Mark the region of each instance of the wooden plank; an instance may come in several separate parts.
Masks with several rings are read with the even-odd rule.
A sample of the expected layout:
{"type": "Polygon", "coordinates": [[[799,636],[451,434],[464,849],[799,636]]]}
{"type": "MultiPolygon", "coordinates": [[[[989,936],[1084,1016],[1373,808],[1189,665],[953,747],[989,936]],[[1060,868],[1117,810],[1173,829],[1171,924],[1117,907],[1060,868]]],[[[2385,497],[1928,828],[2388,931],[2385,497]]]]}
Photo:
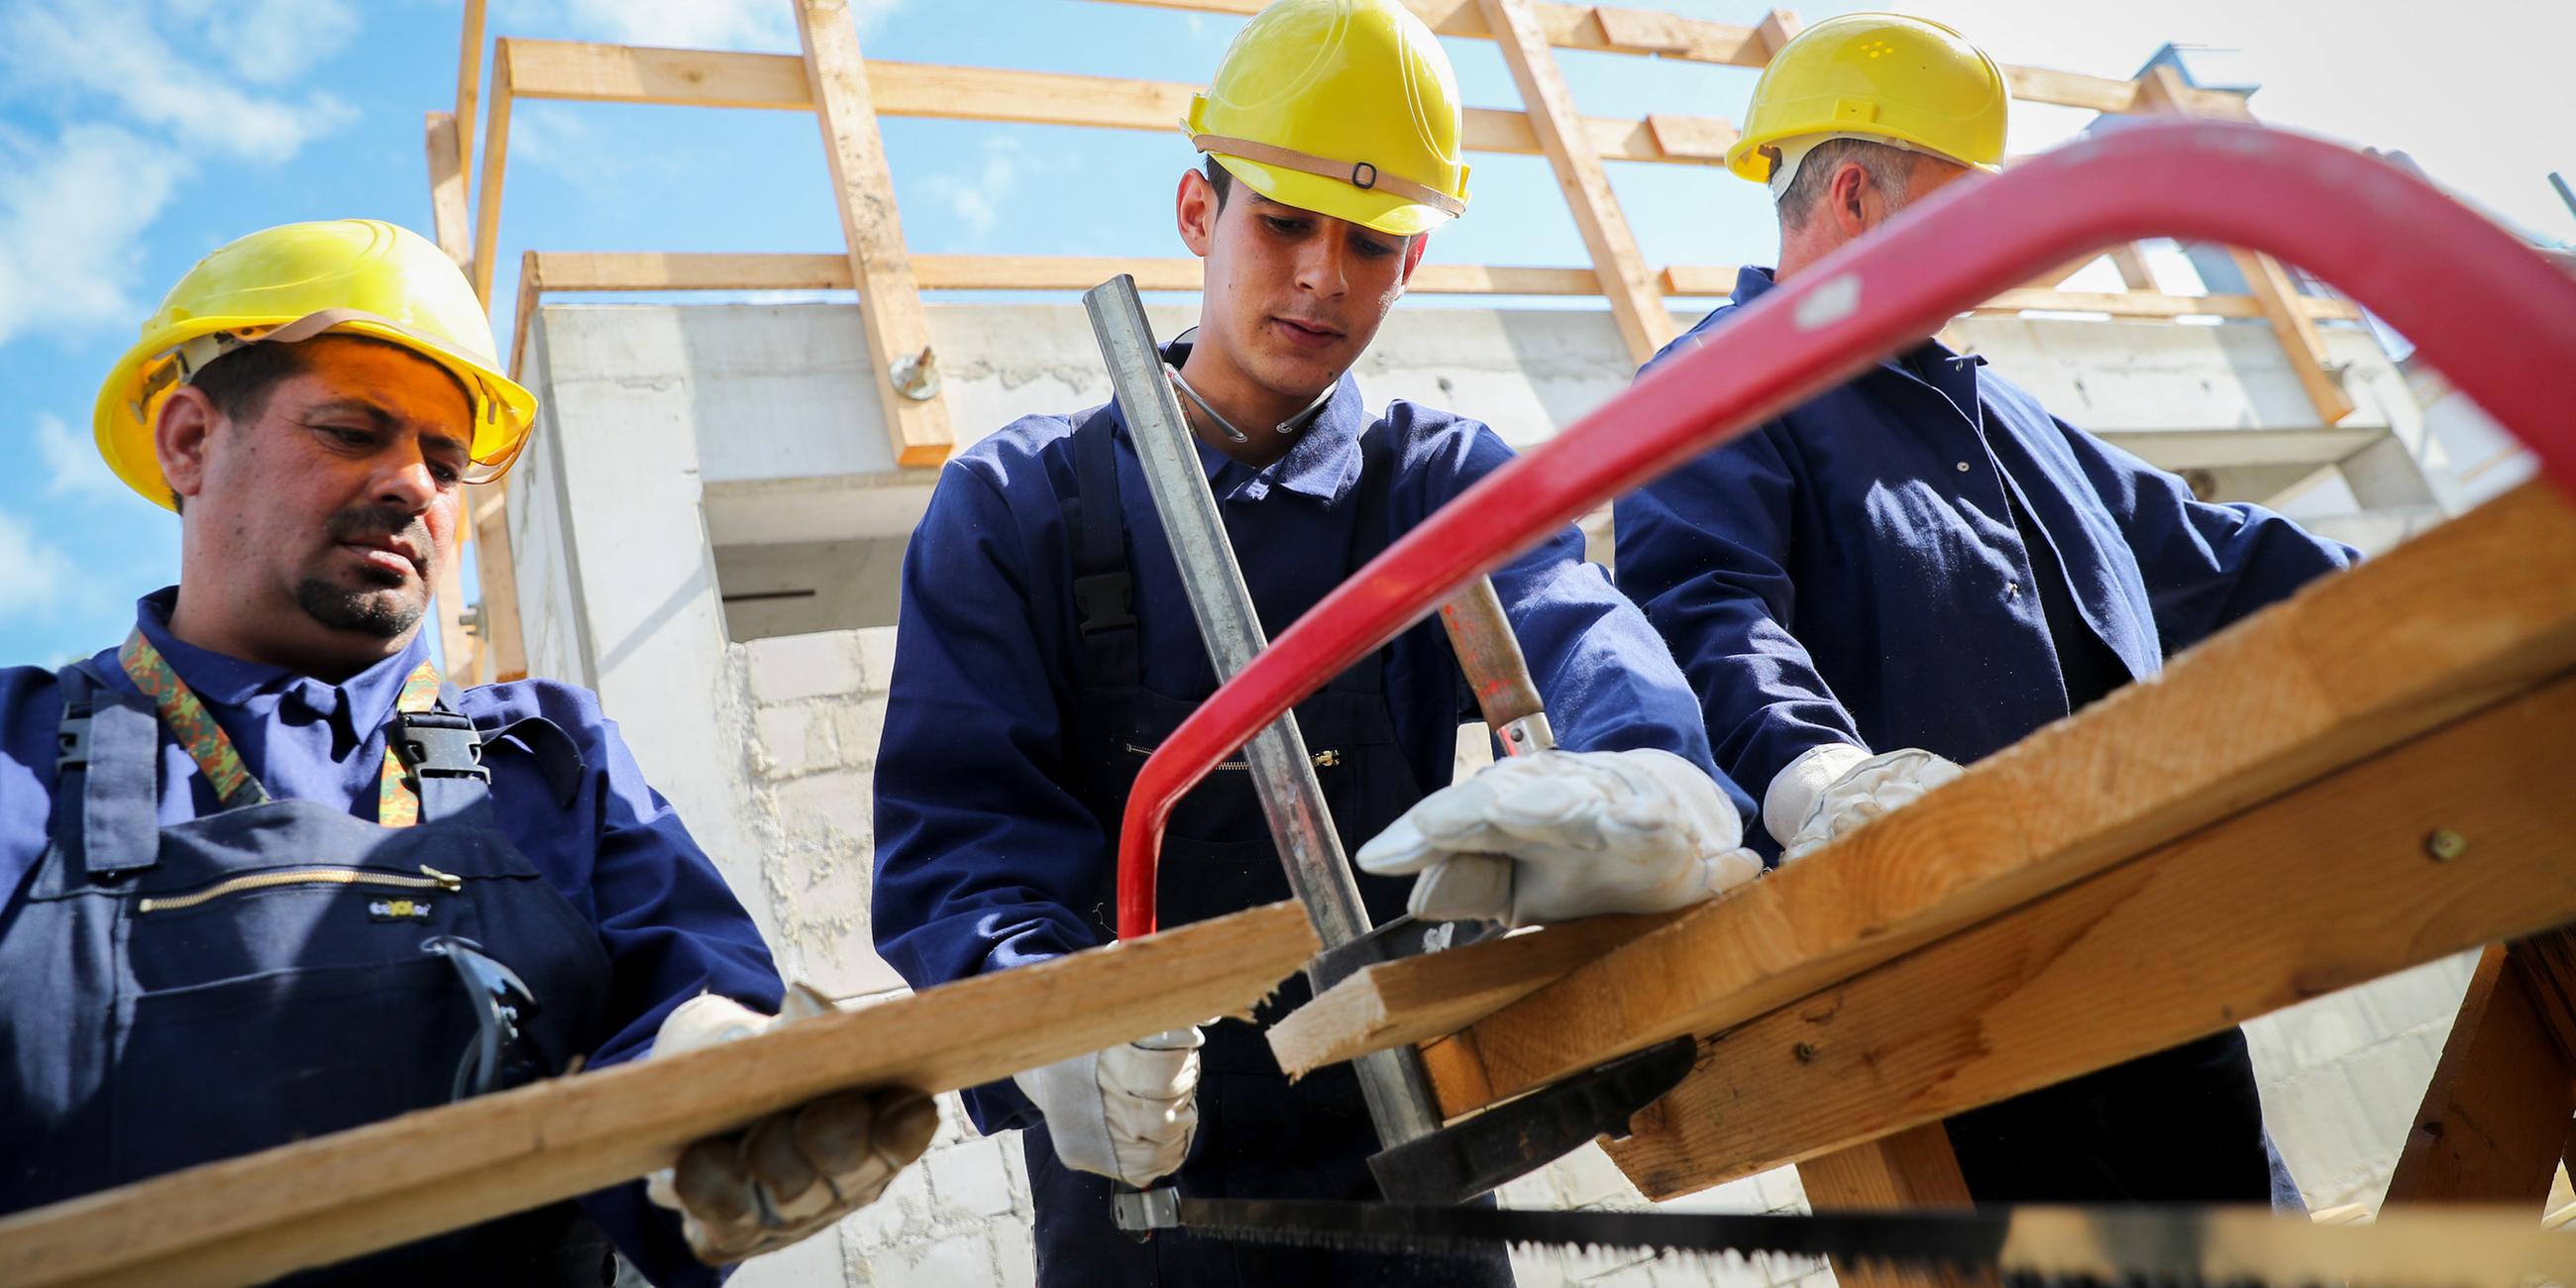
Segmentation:
{"type": "MultiPolygon", "coordinates": [[[[1748,1020],[1893,956],[2104,868],[2516,692],[2576,662],[2576,514],[2548,487],[2531,483],[2351,572],[2326,578],[2173,660],[2156,682],[2131,686],[1989,758],[1912,807],[1585,966],[1474,1026],[1490,1090],[1507,1096],[1684,1033],[1708,1033],[1748,1020]]],[[[1455,1115],[1478,1106],[1442,1091],[1444,1109],[1455,1115]]]]}
{"type": "Polygon", "coordinates": [[[463,140],[456,118],[447,113],[433,111],[425,114],[425,148],[429,177],[433,241],[462,269],[470,270],[474,254],[467,210],[467,181],[460,150],[463,140]]]}
{"type": "Polygon", "coordinates": [[[2327,350],[2310,314],[2300,304],[2301,297],[2283,266],[2269,256],[2231,248],[2230,254],[2248,282],[2249,291],[2286,353],[2292,370],[2324,426],[2334,426],[2356,410],[2337,376],[2328,366],[2327,350]]]}
{"type": "Polygon", "coordinates": [[[348,1257],[630,1179],[667,1164],[688,1143],[841,1088],[881,1086],[936,1092],[982,1083],[1141,1035],[1248,1010],[1318,948],[1302,908],[1284,902],[1040,964],[982,975],[911,996],[799,1022],[751,1039],[530,1086],[198,1168],[0,1219],[0,1281],[15,1285],[247,1282],[348,1257]]]}
{"type": "Polygon", "coordinates": [[[1273,1025],[1265,1034],[1280,1068],[1293,1077],[1350,1058],[1357,1052],[1419,1042],[1455,1032],[1612,949],[1672,920],[1678,913],[1643,916],[1601,916],[1537,928],[1503,938],[1361,968],[1273,1025]]]}
{"type": "Polygon", "coordinates": [[[1943,1127],[1935,1122],[1810,1158],[1799,1164],[1799,1174],[1810,1208],[1817,1211],[1898,1208],[1967,1208],[1974,1204],[1943,1127]]]}
{"type": "MultiPolygon", "coordinates": [[[[2565,791],[2563,766],[2576,751],[2576,678],[2556,681],[2445,727],[1929,947],[1796,1001],[1704,1044],[1699,1068],[1613,1156],[1649,1197],[1663,1198],[1926,1123],[2135,1057],[2500,936],[2520,935],[2576,916],[2576,851],[2564,843],[2576,806],[2565,791]],[[2427,834],[2445,826],[2473,839],[2465,856],[2444,862],[2428,851],[2427,834]]],[[[2250,735],[2264,714],[2244,711],[2233,723],[2250,735]]],[[[2544,1154],[2565,1138],[2562,1115],[2544,1154]]]]}
{"type": "MultiPolygon", "coordinates": [[[[1669,58],[1728,66],[1762,67],[1778,47],[1757,28],[1686,17],[1665,11],[1619,6],[1586,6],[1535,2],[1528,5],[1532,21],[1551,47],[1669,58]]],[[[2137,85],[2130,81],[2006,63],[2004,70],[2013,95],[2026,101],[2112,112],[2136,111],[2137,85]]],[[[1439,35],[1494,40],[1494,29],[1474,0],[1404,0],[1439,35]]],[[[1258,12],[1267,0],[1113,0],[1118,3],[1194,12],[1248,15],[1258,12]]],[[[2241,95],[2185,88],[2185,98],[2197,113],[2250,120],[2241,95]]]]}
{"type": "MultiPolygon", "coordinates": [[[[2482,956],[2387,1188],[2386,1204],[2464,1202],[2540,1206],[2546,1198],[2567,1143],[2569,1118],[2576,1113],[2576,1065],[2558,1043],[2543,1009],[2565,1001],[2537,981],[2513,949],[2493,943],[2482,956]]],[[[2483,838],[2470,844],[2480,853],[2490,847],[2483,838]]],[[[2460,863],[2483,855],[2463,852],[2460,863]]]]}
{"type": "MultiPolygon", "coordinates": [[[[466,191],[457,116],[434,111],[425,114],[424,141],[430,185],[433,236],[440,249],[463,270],[471,268],[471,234],[466,222],[466,191]]],[[[439,567],[434,593],[437,631],[445,674],[461,683],[471,683],[477,671],[476,643],[464,627],[465,596],[460,566],[466,545],[475,536],[470,521],[460,525],[460,540],[454,557],[439,567]]]]}
{"type": "Polygon", "coordinates": [[[489,306],[498,245],[501,202],[506,165],[508,136],[514,93],[513,58],[516,41],[504,37],[495,42],[493,84],[486,105],[483,168],[476,207],[471,281],[477,297],[489,306]]]}
{"type": "Polygon", "coordinates": [[[473,156],[471,125],[475,118],[481,81],[482,48],[486,23],[486,0],[465,0],[459,45],[457,87],[451,119],[459,133],[456,142],[456,168],[460,174],[468,172],[473,156]]]}
{"type": "Polygon", "coordinates": [[[2509,946],[2513,959],[2523,972],[2525,985],[2533,997],[2536,1012],[2556,1042],[2560,1053],[2572,1065],[2576,1065],[2576,927],[2520,940],[2509,946]]]}
{"type": "Polygon", "coordinates": [[[1673,321],[1609,184],[1600,155],[1581,126],[1581,118],[1545,38],[1528,13],[1528,0],[1478,0],[1502,51],[1527,110],[1527,117],[1564,191],[1632,360],[1642,364],[1675,336],[1673,321]]]}
{"type": "Polygon", "coordinates": [[[1645,126],[1656,147],[1668,158],[1698,160],[1722,166],[1729,149],[1740,135],[1734,123],[1722,119],[1657,113],[1646,116],[1645,126]]]}
{"type": "MultiPolygon", "coordinates": [[[[846,255],[819,253],[595,252],[535,251],[546,292],[749,290],[852,290],[846,255]]],[[[1199,290],[1201,263],[1194,258],[1164,257],[912,254],[916,285],[923,290],[1085,290],[1121,272],[1135,275],[1142,290],[1199,290]]],[[[2008,292],[1981,306],[1977,312],[2064,311],[2153,319],[2191,316],[2254,318],[2260,310],[2247,296],[2173,296],[2149,293],[2073,292],[2034,287],[2008,292]]],[[[1600,277],[1590,268],[1425,263],[1407,288],[1414,294],[1500,294],[1578,297],[1600,295],[1600,277]]],[[[1669,295],[1725,295],[1731,291],[1737,270],[1734,266],[1673,265],[1658,275],[1669,295]]],[[[2332,297],[2301,297],[2311,317],[2350,320],[2361,316],[2357,305],[2332,297]]]]}
{"type": "MultiPolygon", "coordinates": [[[[850,269],[844,255],[787,253],[534,252],[546,292],[609,292],[689,290],[851,290],[850,269]]],[[[1121,272],[1137,276],[1141,290],[1200,290],[1202,264],[1194,258],[1164,257],[915,254],[910,258],[920,290],[1086,290],[1121,272]]],[[[1408,289],[1412,293],[1579,296],[1599,294],[1598,277],[1588,268],[1434,264],[1420,267],[1408,289]]]]}
{"type": "Polygon", "coordinates": [[[501,683],[527,678],[523,630],[515,575],[514,546],[507,515],[508,478],[468,488],[467,508],[474,517],[472,525],[479,594],[480,628],[472,654],[475,664],[473,683],[501,683]]]}
{"type": "MultiPolygon", "coordinates": [[[[1933,1123],[1815,1157],[1798,1164],[1799,1177],[1812,1211],[1887,1209],[1962,1208],[1973,1206],[1968,1188],[1941,1124],[1933,1123]]],[[[1991,1275],[1972,1281],[1960,1275],[1852,1263],[1840,1257],[1830,1262],[1839,1288],[1932,1288],[1969,1282],[1992,1283],[1991,1275]]]]}
{"type": "Polygon", "coordinates": [[[2133,292],[2156,291],[2159,287],[2138,246],[2134,243],[2124,243],[2106,252],[2126,288],[2133,292]]]}
{"type": "Polygon", "coordinates": [[[517,94],[524,98],[573,101],[664,104],[779,110],[811,110],[814,102],[802,59],[793,55],[662,48],[551,40],[511,39],[517,94]]]}
{"type": "MultiPolygon", "coordinates": [[[[1187,84],[1059,73],[868,60],[863,67],[877,115],[1165,132],[1173,129],[1199,87],[1187,84]]],[[[800,59],[791,56],[511,39],[518,97],[556,100],[811,111],[813,102],[800,59]]],[[[1734,126],[1722,119],[1664,115],[1646,120],[1584,118],[1583,133],[1603,156],[1616,160],[1707,165],[1721,163],[1723,148],[1708,156],[1708,139],[1733,136],[1734,126]],[[1680,146],[1671,149],[1658,140],[1668,137],[1680,146]]],[[[1539,140],[1521,113],[1472,107],[1464,112],[1464,144],[1469,150],[1520,155],[1541,155],[1539,140]]]]}
{"type": "Polygon", "coordinates": [[[795,0],[798,27],[864,326],[865,339],[896,464],[903,466],[938,466],[955,446],[946,402],[938,397],[936,384],[907,393],[894,379],[897,362],[934,362],[928,328],[904,242],[889,166],[877,124],[849,0],[795,0]]]}
{"type": "Polygon", "coordinates": [[[1803,23],[1792,11],[1776,8],[1768,12],[1757,28],[1757,37],[1763,50],[1765,63],[1778,56],[1803,29],[1803,23]]]}

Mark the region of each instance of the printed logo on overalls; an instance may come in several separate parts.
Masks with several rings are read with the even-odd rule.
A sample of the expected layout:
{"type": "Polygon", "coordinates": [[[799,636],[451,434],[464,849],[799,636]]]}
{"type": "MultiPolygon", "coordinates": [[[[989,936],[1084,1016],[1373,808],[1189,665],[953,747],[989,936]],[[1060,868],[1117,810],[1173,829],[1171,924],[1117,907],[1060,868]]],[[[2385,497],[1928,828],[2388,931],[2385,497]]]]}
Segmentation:
{"type": "Polygon", "coordinates": [[[407,898],[389,898],[369,901],[367,908],[371,921],[416,924],[430,921],[435,905],[431,900],[407,898]]]}

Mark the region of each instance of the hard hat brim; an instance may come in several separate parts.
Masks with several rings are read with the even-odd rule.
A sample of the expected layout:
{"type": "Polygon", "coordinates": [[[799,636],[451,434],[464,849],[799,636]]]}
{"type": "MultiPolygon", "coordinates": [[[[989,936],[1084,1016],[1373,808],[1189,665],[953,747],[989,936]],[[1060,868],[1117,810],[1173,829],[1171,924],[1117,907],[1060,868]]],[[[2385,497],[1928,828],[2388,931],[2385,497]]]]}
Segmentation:
{"type": "MultiPolygon", "coordinates": [[[[193,339],[221,332],[276,328],[297,320],[266,317],[201,317],[162,329],[127,351],[102,384],[93,411],[93,429],[97,447],[113,473],[136,493],[167,510],[178,508],[158,462],[152,426],[169,391],[159,391],[137,408],[145,368],[193,339]]],[[[360,334],[400,346],[442,367],[465,388],[474,420],[469,449],[477,482],[487,482],[506,471],[526,445],[539,405],[535,395],[492,365],[386,320],[369,316],[338,322],[318,334],[360,334]]]]}
{"type": "Polygon", "coordinates": [[[1257,162],[1224,153],[1209,154],[1242,184],[1275,202],[1354,223],[1389,236],[1406,237],[1430,231],[1449,222],[1453,216],[1438,208],[1391,193],[1355,187],[1349,182],[1257,162]]]}

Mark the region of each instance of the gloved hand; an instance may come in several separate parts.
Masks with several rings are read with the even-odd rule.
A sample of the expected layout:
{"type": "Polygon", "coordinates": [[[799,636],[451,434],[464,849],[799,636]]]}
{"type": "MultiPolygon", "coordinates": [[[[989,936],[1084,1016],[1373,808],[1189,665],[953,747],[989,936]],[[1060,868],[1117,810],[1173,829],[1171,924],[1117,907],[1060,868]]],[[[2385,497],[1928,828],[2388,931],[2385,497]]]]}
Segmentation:
{"type": "Polygon", "coordinates": [[[1203,1035],[1197,1027],[1167,1031],[1015,1075],[1013,1080],[1040,1110],[1059,1159],[1069,1168],[1115,1178],[1140,1189],[1177,1170],[1187,1157],[1198,1122],[1196,1099],[1203,1035]]]}
{"type": "Polygon", "coordinates": [[[1914,801],[1932,789],[1961,775],[1958,764],[1923,749],[1903,749],[1874,755],[1848,744],[1833,744],[1807,753],[1784,770],[1765,792],[1764,823],[1784,847],[1783,862],[1802,858],[1873,820],[1914,801]]]}
{"type": "Polygon", "coordinates": [[[1740,847],[1743,822],[1710,775],[1678,756],[1652,748],[1610,752],[1547,751],[1501,760],[1466,781],[1432,793],[1359,851],[1354,861],[1375,875],[1419,874],[1409,899],[1409,911],[1426,919],[1491,919],[1519,926],[1613,912],[1653,912],[1683,907],[1752,880],[1763,870],[1759,857],[1740,847]]]}
{"type": "MultiPolygon", "coordinates": [[[[649,1176],[646,1193],[653,1203],[682,1213],[684,1235],[695,1255],[712,1266],[730,1263],[793,1244],[877,1198],[902,1167],[921,1156],[938,1128],[938,1114],[930,1097],[900,1088],[834,1093],[763,1118],[744,1130],[702,1139],[684,1150],[674,1165],[649,1176]]],[[[712,993],[692,998],[673,1010],[658,1031],[651,1055],[657,1058],[727,1042],[832,1009],[831,1001],[803,984],[790,985],[780,1015],[772,1019],[712,993]]]]}

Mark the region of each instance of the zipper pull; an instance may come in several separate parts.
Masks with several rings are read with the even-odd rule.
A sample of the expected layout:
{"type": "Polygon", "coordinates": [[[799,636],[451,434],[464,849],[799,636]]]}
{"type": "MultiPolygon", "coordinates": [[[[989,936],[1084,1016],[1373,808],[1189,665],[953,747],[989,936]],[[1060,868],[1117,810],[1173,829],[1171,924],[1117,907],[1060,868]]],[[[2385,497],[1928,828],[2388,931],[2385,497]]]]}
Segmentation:
{"type": "Polygon", "coordinates": [[[436,882],[441,889],[451,893],[462,891],[462,877],[441,871],[422,863],[418,868],[422,874],[436,882]]]}

